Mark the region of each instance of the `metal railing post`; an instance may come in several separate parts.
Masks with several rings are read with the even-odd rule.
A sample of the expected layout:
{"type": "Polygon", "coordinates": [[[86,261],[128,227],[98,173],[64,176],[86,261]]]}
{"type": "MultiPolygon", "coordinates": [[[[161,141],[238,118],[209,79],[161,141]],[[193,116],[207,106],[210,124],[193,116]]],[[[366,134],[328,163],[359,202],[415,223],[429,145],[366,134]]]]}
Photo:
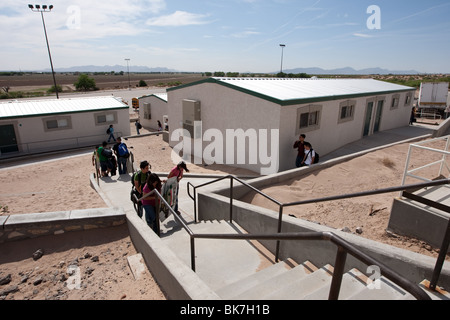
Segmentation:
{"type": "Polygon", "coordinates": [[[230,178],[230,223],[234,222],[233,221],[233,179],[234,179],[231,175],[230,178]]]}
{"type": "MultiPolygon", "coordinates": [[[[278,227],[277,232],[280,233],[281,233],[282,221],[283,209],[283,205],[280,205],[279,208],[279,212],[278,227]]],[[[277,240],[276,247],[275,257],[275,261],[278,262],[279,260],[280,241],[281,240],[277,240]]]]}
{"type": "Polygon", "coordinates": [[[193,195],[194,199],[194,222],[196,223],[198,222],[197,215],[197,198],[196,187],[194,187],[194,197],[193,195]]]}
{"type": "Polygon", "coordinates": [[[338,252],[337,252],[335,264],[330,289],[329,296],[329,300],[338,300],[339,295],[341,286],[344,269],[347,253],[345,249],[341,246],[338,246],[338,252]]]}
{"type": "Polygon", "coordinates": [[[450,219],[447,225],[447,228],[440,251],[433,273],[432,278],[430,282],[430,289],[435,290],[437,285],[438,280],[447,254],[450,243],[450,219]]]}
{"type": "Polygon", "coordinates": [[[196,271],[195,260],[195,237],[191,236],[190,238],[191,254],[191,268],[194,272],[196,271]]]}

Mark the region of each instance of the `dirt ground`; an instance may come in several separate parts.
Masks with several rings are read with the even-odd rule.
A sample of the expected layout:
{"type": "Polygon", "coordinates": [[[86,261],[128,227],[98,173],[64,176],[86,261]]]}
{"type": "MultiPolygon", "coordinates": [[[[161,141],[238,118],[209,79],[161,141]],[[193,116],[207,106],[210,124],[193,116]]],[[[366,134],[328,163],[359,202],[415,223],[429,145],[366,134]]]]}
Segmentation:
{"type": "MultiPolygon", "coordinates": [[[[79,300],[163,300],[167,298],[147,270],[140,280],[135,280],[126,259],[136,253],[125,225],[108,230],[95,230],[0,244],[0,300],[44,299],[79,300]],[[68,266],[77,266],[82,284],[79,288],[72,288],[68,282],[72,277],[68,266]],[[33,256],[41,248],[44,256],[34,261],[33,256]]],[[[89,174],[94,173],[89,150],[82,155],[56,159],[33,159],[27,162],[19,161],[12,167],[0,168],[0,215],[21,214],[107,207],[100,196],[90,187],[89,174]]],[[[289,181],[262,190],[282,202],[315,198],[400,185],[409,144],[402,144],[361,156],[302,178],[289,181]]],[[[321,203],[286,209],[285,213],[335,228],[348,228],[349,232],[361,231],[360,236],[430,256],[437,257],[438,251],[422,241],[387,234],[386,230],[392,201],[399,194],[385,194],[376,196],[321,203]]],[[[168,172],[174,165],[171,160],[171,148],[158,136],[130,138],[125,142],[135,155],[136,162],[147,160],[151,163],[153,172],[168,172]]],[[[255,174],[249,171],[216,165],[204,167],[190,164],[189,169],[193,173],[236,174],[255,174]]],[[[412,155],[414,168],[425,162],[433,161],[435,156],[422,152],[412,155]]],[[[270,203],[256,195],[248,195],[244,201],[276,210],[270,203]]],[[[423,175],[434,175],[434,171],[428,169],[423,175]]],[[[293,149],[292,157],[294,162],[295,153],[293,149]]],[[[406,181],[413,184],[418,181],[406,181]]]]}

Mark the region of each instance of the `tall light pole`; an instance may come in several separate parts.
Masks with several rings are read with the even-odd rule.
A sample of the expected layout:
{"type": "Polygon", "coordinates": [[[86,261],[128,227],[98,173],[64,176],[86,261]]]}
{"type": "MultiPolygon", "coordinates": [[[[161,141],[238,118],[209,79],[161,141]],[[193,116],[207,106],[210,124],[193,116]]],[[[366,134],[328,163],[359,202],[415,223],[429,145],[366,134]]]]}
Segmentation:
{"type": "Polygon", "coordinates": [[[131,90],[130,78],[129,69],[129,63],[130,59],[125,59],[127,62],[127,68],[128,78],[129,86],[129,90],[131,90]]]}
{"type": "Polygon", "coordinates": [[[286,47],[286,45],[284,44],[280,44],[281,50],[281,73],[283,73],[283,55],[284,47],[286,47]]]}
{"type": "Polygon", "coordinates": [[[286,45],[284,44],[280,44],[281,49],[282,47],[281,62],[281,72],[280,72],[282,75],[283,71],[283,57],[284,49],[286,45]]]}
{"type": "Polygon", "coordinates": [[[57,99],[59,99],[58,91],[56,81],[55,74],[52,61],[48,39],[46,29],[43,12],[49,12],[53,9],[53,5],[48,5],[50,6],[44,5],[36,5],[34,6],[30,4],[27,6],[34,12],[40,12],[41,14],[44,30],[48,51],[51,67],[54,85],[57,99]]]}

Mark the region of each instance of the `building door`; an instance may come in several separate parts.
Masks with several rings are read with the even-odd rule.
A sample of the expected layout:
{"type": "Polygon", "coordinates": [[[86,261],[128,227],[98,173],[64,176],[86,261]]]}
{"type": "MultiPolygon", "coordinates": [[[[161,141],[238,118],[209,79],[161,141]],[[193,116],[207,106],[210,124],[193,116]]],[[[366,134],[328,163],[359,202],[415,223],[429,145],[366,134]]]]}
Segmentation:
{"type": "Polygon", "coordinates": [[[380,100],[382,101],[378,101],[377,106],[377,108],[375,116],[374,133],[379,131],[380,127],[382,114],[384,102],[384,100],[380,100]]]}
{"type": "Polygon", "coordinates": [[[364,131],[363,136],[368,136],[370,132],[371,121],[372,117],[373,109],[374,102],[368,102],[366,110],[366,114],[364,126],[364,131]]]}
{"type": "Polygon", "coordinates": [[[14,125],[10,124],[11,125],[0,125],[0,153],[18,152],[18,148],[17,141],[14,128],[14,125]]]}

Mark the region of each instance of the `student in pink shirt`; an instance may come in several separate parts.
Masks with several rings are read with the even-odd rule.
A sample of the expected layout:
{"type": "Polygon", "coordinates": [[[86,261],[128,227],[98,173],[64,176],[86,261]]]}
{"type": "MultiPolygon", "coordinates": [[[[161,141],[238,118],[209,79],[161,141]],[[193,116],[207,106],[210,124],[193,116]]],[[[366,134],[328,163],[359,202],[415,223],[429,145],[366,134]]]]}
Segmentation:
{"type": "MultiPolygon", "coordinates": [[[[172,169],[169,174],[167,178],[168,179],[173,177],[177,177],[178,184],[181,179],[182,179],[183,175],[183,171],[189,172],[189,170],[188,170],[185,162],[183,161],[182,161],[178,163],[177,166],[172,169]]],[[[178,210],[178,195],[179,187],[177,188],[176,197],[175,212],[180,215],[181,214],[178,210]]]]}

